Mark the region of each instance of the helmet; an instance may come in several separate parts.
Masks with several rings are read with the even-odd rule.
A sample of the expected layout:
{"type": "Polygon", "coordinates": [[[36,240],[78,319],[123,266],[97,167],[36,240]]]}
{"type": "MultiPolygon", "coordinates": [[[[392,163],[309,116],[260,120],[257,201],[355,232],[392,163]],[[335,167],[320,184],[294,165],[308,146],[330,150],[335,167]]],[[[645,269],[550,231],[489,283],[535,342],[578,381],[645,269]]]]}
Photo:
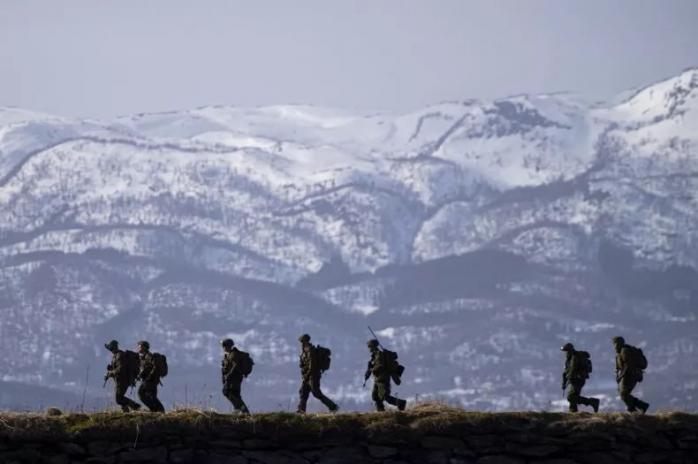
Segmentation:
{"type": "Polygon", "coordinates": [[[617,344],[624,345],[625,343],[625,341],[623,337],[619,336],[616,336],[612,338],[612,340],[613,344],[617,344]]]}
{"type": "Polygon", "coordinates": [[[111,351],[117,349],[118,349],[118,341],[114,340],[112,340],[110,341],[104,345],[107,350],[111,351]]]}
{"type": "Polygon", "coordinates": [[[379,345],[379,343],[377,339],[372,339],[367,342],[367,346],[370,348],[377,348],[379,345]]]}
{"type": "Polygon", "coordinates": [[[224,347],[230,347],[234,346],[234,342],[232,339],[228,338],[221,340],[221,345],[224,347]]]}
{"type": "Polygon", "coordinates": [[[304,334],[300,336],[298,340],[302,343],[306,343],[310,341],[311,337],[307,334],[304,334]]]}
{"type": "Polygon", "coordinates": [[[569,343],[567,343],[561,347],[561,351],[567,351],[565,352],[574,351],[574,347],[573,344],[572,344],[568,342],[569,343]]]}
{"type": "Polygon", "coordinates": [[[146,341],[142,340],[137,343],[137,345],[142,346],[147,349],[151,348],[150,347],[150,345],[148,341],[146,341]]]}

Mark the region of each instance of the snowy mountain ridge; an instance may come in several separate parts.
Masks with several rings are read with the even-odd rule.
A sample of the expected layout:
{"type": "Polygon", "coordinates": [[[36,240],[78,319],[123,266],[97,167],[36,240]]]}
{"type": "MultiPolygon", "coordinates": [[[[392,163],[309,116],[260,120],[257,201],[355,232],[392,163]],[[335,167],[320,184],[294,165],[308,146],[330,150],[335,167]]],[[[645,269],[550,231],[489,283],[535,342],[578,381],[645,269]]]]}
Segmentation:
{"type": "MultiPolygon", "coordinates": [[[[490,385],[512,361],[522,366],[513,377],[533,389],[547,389],[550,349],[546,341],[577,332],[602,347],[602,339],[618,329],[654,342],[666,369],[677,367],[698,344],[694,335],[667,341],[655,331],[678,324],[695,325],[694,301],[698,301],[698,197],[698,70],[693,69],[643,89],[615,104],[589,105],[568,94],[521,95],[490,101],[447,102],[404,114],[360,113],[306,106],[279,106],[256,108],[206,107],[193,110],[126,116],[110,121],[64,118],[12,108],[0,109],[0,328],[0,346],[6,350],[19,345],[21,357],[0,364],[0,380],[34,383],[64,391],[81,378],[84,365],[102,358],[101,339],[146,334],[176,361],[202,376],[218,357],[216,339],[233,334],[271,369],[259,395],[277,398],[292,370],[297,332],[316,331],[335,345],[338,358],[346,360],[345,374],[362,367],[350,344],[362,338],[366,321],[375,325],[414,364],[415,388],[428,387],[464,404],[500,409],[545,405],[546,398],[510,397],[490,385]],[[438,356],[450,360],[437,372],[429,372],[430,358],[438,356]],[[451,369],[468,369],[470,380],[452,374],[451,369]],[[650,331],[639,323],[648,319],[657,323],[650,331]],[[519,358],[521,350],[534,354],[531,359],[519,358]]],[[[351,385],[330,385],[348,401],[365,401],[365,394],[351,385]]],[[[513,389],[514,379],[500,387],[513,389]]]]}

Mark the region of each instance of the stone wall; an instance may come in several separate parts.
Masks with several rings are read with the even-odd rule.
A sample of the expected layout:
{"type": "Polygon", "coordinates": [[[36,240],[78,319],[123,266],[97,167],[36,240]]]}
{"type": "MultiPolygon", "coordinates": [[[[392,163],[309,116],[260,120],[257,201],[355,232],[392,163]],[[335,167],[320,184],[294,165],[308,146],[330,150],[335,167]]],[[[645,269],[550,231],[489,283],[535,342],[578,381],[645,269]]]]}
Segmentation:
{"type": "Polygon", "coordinates": [[[102,463],[173,463],[248,464],[353,463],[526,464],[698,463],[698,415],[670,414],[658,416],[538,414],[534,413],[484,414],[448,411],[450,412],[412,411],[407,413],[316,415],[301,417],[288,414],[266,414],[243,418],[211,413],[184,412],[165,414],[133,414],[71,415],[55,418],[19,415],[0,415],[0,463],[102,463]]]}

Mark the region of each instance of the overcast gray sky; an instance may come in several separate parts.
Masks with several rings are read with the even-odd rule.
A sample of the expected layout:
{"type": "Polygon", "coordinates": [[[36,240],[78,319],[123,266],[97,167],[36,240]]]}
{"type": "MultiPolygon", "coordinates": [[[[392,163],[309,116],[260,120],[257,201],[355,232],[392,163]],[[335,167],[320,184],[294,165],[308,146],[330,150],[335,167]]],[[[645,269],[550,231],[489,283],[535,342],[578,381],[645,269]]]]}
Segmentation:
{"type": "Polygon", "coordinates": [[[445,100],[498,97],[525,92],[573,91],[592,99],[606,99],[627,88],[644,85],[698,64],[698,1],[694,0],[510,0],[459,1],[455,0],[314,0],[186,1],[170,0],[68,1],[0,0],[0,104],[76,116],[105,117],[128,113],[186,108],[215,104],[247,106],[295,103],[377,110],[406,110],[445,100]]]}

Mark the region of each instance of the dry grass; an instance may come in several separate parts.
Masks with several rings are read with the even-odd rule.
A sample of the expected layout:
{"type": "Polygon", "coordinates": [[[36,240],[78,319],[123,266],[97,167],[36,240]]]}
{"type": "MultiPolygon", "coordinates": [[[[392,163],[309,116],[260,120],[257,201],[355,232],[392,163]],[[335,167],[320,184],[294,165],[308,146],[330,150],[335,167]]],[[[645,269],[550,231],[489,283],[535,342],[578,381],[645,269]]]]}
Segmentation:
{"type": "Polygon", "coordinates": [[[438,403],[421,403],[404,412],[320,414],[299,415],[285,412],[263,413],[250,416],[237,416],[193,409],[175,410],[166,414],[105,412],[89,414],[67,414],[56,416],[21,413],[0,413],[0,438],[28,441],[67,440],[76,438],[115,441],[128,441],[136,438],[173,435],[177,436],[236,439],[259,438],[289,442],[300,439],[324,438],[359,439],[370,437],[389,436],[391,441],[407,440],[430,434],[453,435],[494,433],[529,432],[557,434],[571,431],[597,434],[620,428],[640,429],[650,431],[681,428],[698,432],[698,415],[672,412],[643,416],[617,413],[599,414],[577,414],[534,412],[491,413],[468,411],[438,403]]]}

